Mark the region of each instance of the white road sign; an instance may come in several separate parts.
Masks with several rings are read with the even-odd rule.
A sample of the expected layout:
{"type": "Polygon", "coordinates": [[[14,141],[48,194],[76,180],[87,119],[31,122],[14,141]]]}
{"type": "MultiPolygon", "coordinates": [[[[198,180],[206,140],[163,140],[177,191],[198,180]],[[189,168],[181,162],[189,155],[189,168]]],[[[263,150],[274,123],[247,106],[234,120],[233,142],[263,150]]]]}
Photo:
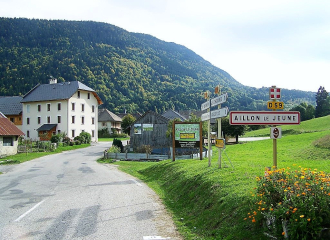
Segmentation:
{"type": "Polygon", "coordinates": [[[204,103],[201,105],[201,110],[203,111],[209,108],[210,108],[210,101],[208,101],[204,103]]]}
{"type": "Polygon", "coordinates": [[[210,106],[210,101],[208,101],[204,103],[201,105],[201,109],[202,111],[210,108],[211,107],[221,104],[227,101],[228,95],[226,92],[225,94],[223,94],[219,96],[212,99],[211,100],[211,104],[210,106]]]}
{"type": "Polygon", "coordinates": [[[270,112],[264,111],[231,111],[230,114],[230,124],[233,125],[291,125],[300,124],[300,112],[298,111],[268,111],[270,112]]]}
{"type": "Polygon", "coordinates": [[[227,101],[228,95],[226,92],[225,94],[223,94],[215,98],[211,99],[211,107],[221,104],[227,101]]]}
{"type": "MultiPolygon", "coordinates": [[[[223,108],[212,111],[211,112],[211,116],[212,120],[213,118],[217,118],[226,117],[227,116],[229,111],[228,107],[223,108]]],[[[209,120],[210,118],[210,112],[208,112],[203,114],[202,113],[201,120],[204,121],[209,120]]]]}

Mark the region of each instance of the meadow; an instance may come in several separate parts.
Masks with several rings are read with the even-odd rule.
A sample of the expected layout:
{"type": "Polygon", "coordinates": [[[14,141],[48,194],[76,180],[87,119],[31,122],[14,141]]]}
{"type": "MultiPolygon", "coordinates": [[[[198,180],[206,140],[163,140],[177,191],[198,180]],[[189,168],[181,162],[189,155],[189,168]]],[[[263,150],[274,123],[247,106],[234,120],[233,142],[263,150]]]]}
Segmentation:
{"type": "MultiPolygon", "coordinates": [[[[208,167],[208,160],[180,160],[173,162],[169,160],[158,163],[116,162],[120,169],[141,179],[157,192],[172,215],[179,230],[185,239],[268,239],[263,228],[246,218],[251,210],[258,182],[257,180],[265,176],[265,167],[272,167],[273,161],[273,139],[259,141],[245,142],[234,145],[227,145],[222,155],[222,168],[218,168],[218,150],[214,147],[211,167],[208,167]],[[233,165],[232,168],[229,159],[233,165]]],[[[278,169],[310,169],[330,173],[330,148],[329,144],[330,128],[330,116],[302,122],[300,125],[282,126],[282,138],[277,140],[277,159],[278,169]]],[[[269,136],[269,128],[247,133],[245,136],[269,136]]]]}

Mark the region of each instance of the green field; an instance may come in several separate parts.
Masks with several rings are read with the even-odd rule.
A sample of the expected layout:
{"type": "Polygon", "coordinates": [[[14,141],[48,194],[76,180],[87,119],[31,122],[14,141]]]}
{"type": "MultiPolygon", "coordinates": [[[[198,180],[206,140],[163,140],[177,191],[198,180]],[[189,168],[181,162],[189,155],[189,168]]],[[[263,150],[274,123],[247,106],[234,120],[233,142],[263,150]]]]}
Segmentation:
{"type": "MultiPolygon", "coordinates": [[[[251,200],[251,193],[257,185],[256,177],[264,175],[265,167],[271,167],[273,163],[273,139],[243,143],[235,145],[228,145],[223,156],[223,161],[228,167],[219,168],[217,163],[218,153],[215,147],[211,167],[208,167],[208,160],[179,160],[174,162],[168,161],[157,163],[116,162],[122,170],[141,179],[157,192],[172,215],[182,235],[187,239],[267,239],[261,228],[254,225],[249,221],[245,221],[251,200]],[[234,167],[229,163],[229,158],[234,167]]],[[[277,140],[278,150],[278,168],[297,167],[316,169],[330,173],[330,148],[329,144],[330,126],[330,116],[325,117],[303,122],[299,125],[286,126],[282,127],[283,138],[277,140]]],[[[245,134],[247,136],[269,136],[269,128],[245,134]]]]}

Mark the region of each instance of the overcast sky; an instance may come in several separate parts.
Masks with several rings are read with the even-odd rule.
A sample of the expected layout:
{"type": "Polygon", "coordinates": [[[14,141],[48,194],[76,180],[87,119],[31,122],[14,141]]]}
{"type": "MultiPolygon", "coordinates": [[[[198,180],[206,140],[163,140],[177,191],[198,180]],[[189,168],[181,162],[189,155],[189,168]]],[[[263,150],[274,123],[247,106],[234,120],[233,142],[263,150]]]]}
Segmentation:
{"type": "Polygon", "coordinates": [[[270,87],[274,85],[280,88],[295,89],[316,92],[321,85],[330,93],[330,0],[248,0],[199,0],[68,0],[0,0],[0,17],[20,17],[44,19],[89,20],[109,23],[129,31],[150,34],[162,40],[183,45],[192,50],[214,65],[226,71],[242,84],[254,87],[270,87]]]}

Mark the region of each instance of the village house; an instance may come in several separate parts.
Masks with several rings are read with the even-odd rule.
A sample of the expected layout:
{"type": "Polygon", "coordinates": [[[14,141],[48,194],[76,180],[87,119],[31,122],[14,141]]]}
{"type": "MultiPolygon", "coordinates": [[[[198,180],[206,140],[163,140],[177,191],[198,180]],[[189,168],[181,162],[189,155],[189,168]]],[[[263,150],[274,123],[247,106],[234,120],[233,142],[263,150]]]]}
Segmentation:
{"type": "Polygon", "coordinates": [[[9,120],[4,114],[0,112],[0,156],[14,155],[17,154],[18,138],[20,136],[24,135],[24,134],[21,130],[16,127],[14,123],[9,120]]]}
{"type": "Polygon", "coordinates": [[[82,132],[86,132],[91,133],[92,141],[96,142],[98,139],[98,106],[102,104],[102,101],[95,91],[82,83],[78,81],[57,83],[57,79],[50,79],[50,84],[38,84],[25,95],[22,100],[23,118],[22,130],[27,138],[43,140],[50,140],[51,136],[58,133],[66,133],[68,137],[72,139],[77,136],[82,132]]]}
{"type": "Polygon", "coordinates": [[[22,128],[22,102],[21,104],[22,97],[18,96],[0,96],[0,112],[1,112],[12,122],[21,130],[22,128]]]}
{"type": "Polygon", "coordinates": [[[110,134],[116,133],[121,134],[122,132],[121,125],[122,119],[118,116],[110,111],[106,109],[99,109],[98,120],[98,128],[99,130],[106,129],[106,131],[110,134]]]}

